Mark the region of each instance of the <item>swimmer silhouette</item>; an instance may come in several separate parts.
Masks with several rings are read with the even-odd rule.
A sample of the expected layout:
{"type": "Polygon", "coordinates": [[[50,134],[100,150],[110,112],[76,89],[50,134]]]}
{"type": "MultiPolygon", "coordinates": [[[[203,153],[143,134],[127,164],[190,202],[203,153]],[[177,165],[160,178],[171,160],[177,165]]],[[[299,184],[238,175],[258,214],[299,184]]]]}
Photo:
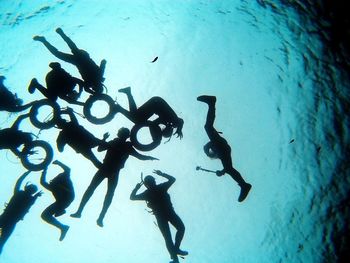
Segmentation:
{"type": "Polygon", "coordinates": [[[8,149],[12,151],[16,156],[20,157],[20,156],[28,154],[22,151],[18,150],[18,147],[32,142],[33,140],[33,135],[30,133],[19,130],[19,126],[21,121],[29,116],[29,114],[24,114],[19,116],[10,128],[1,129],[0,132],[0,149],[8,149]]]}
{"type": "Polygon", "coordinates": [[[37,89],[47,98],[53,102],[56,102],[57,99],[60,98],[70,103],[79,105],[84,106],[84,103],[77,101],[82,91],[84,83],[81,80],[71,76],[69,73],[64,70],[58,62],[52,62],[48,65],[53,69],[46,75],[46,83],[47,89],[39,83],[36,78],[33,78],[28,88],[29,93],[33,94],[36,89],[37,89]],[[76,85],[80,86],[78,92],[74,90],[76,85]]]}
{"type": "Polygon", "coordinates": [[[99,67],[90,57],[89,54],[85,50],[79,49],[73,41],[65,34],[61,28],[57,28],[56,31],[62,38],[66,43],[71,50],[71,54],[64,53],[58,50],[52,45],[42,36],[34,36],[33,39],[40,42],[44,44],[47,49],[55,56],[60,59],[68,63],[75,65],[79,71],[84,81],[84,87],[87,92],[92,93],[103,93],[103,83],[104,79],[103,76],[106,64],[106,60],[102,60],[99,67]]]}
{"type": "Polygon", "coordinates": [[[153,157],[141,154],[135,150],[132,146],[131,142],[127,141],[130,135],[129,129],[125,128],[120,128],[118,132],[117,137],[111,141],[102,143],[98,148],[98,151],[103,151],[107,150],[105,157],[102,164],[97,172],[94,176],[90,184],[84,194],[82,198],[81,202],[77,211],[73,214],[71,216],[76,218],[80,218],[83,210],[85,206],[89,200],[100,183],[105,179],[108,181],[107,190],[102,209],[99,216],[97,220],[97,224],[101,227],[103,227],[103,220],[108,209],[112,201],[114,194],[116,188],[118,183],[119,175],[120,170],[123,168],[126,161],[130,155],[135,157],[140,160],[159,160],[153,157]]]}
{"type": "Polygon", "coordinates": [[[4,84],[4,80],[6,79],[4,76],[0,75],[0,111],[17,112],[19,112],[27,109],[31,107],[35,102],[31,102],[27,104],[23,105],[22,106],[23,101],[19,98],[18,99],[17,94],[12,94],[4,84]]]}
{"type": "Polygon", "coordinates": [[[162,134],[164,137],[168,137],[172,136],[172,129],[176,128],[174,135],[181,138],[183,137],[182,130],[184,122],[183,119],[179,118],[174,111],[165,100],[157,96],[153,97],[146,102],[141,106],[137,108],[136,104],[132,95],[130,87],[119,89],[119,92],[126,94],[128,99],[129,105],[129,111],[128,111],[118,104],[116,106],[116,111],[120,112],[130,120],[136,124],[143,123],[145,122],[154,114],[158,115],[158,118],[153,121],[157,124],[162,124],[166,127],[162,130],[162,134]]]}
{"type": "Polygon", "coordinates": [[[4,246],[4,245],[14,230],[18,222],[23,219],[28,212],[31,207],[35,202],[38,197],[42,195],[42,192],[37,192],[38,189],[36,185],[26,183],[24,190],[20,190],[22,182],[25,178],[30,172],[28,171],[20,176],[15,185],[13,195],[10,200],[7,204],[3,212],[0,216],[0,255],[4,246]]]}
{"type": "Polygon", "coordinates": [[[224,169],[220,171],[216,171],[217,176],[221,176],[226,173],[230,175],[238,184],[241,188],[240,194],[238,200],[241,203],[247,196],[251,188],[251,184],[245,182],[241,175],[237,170],[233,168],[232,164],[231,153],[231,148],[225,139],[219,134],[214,127],[216,96],[210,96],[204,95],[198,97],[197,100],[206,103],[209,107],[206,120],[205,129],[208,136],[210,140],[204,147],[204,151],[208,157],[213,158],[219,158],[221,161],[224,169]]]}
{"type": "Polygon", "coordinates": [[[100,167],[101,163],[96,157],[92,151],[92,148],[96,147],[103,141],[97,138],[83,127],[79,123],[72,109],[68,107],[66,111],[62,111],[62,113],[66,113],[70,116],[70,121],[67,121],[60,117],[54,119],[57,126],[61,130],[56,140],[57,148],[62,153],[66,144],[67,144],[74,149],[77,153],[81,153],[84,157],[88,159],[98,168],[100,167]]]}
{"type": "Polygon", "coordinates": [[[54,217],[58,217],[66,213],[66,208],[71,204],[75,197],[74,190],[72,182],[70,178],[70,168],[64,164],[57,160],[52,163],[58,165],[63,169],[63,172],[59,174],[47,184],[46,179],[47,169],[43,170],[40,181],[41,185],[45,188],[50,191],[55,198],[55,202],[49,206],[42,212],[41,216],[43,220],[59,229],[61,233],[59,240],[62,241],[65,237],[69,228],[69,226],[62,224],[54,217]]]}
{"type": "Polygon", "coordinates": [[[146,201],[149,208],[151,208],[156,218],[158,226],[163,236],[169,253],[174,263],[178,263],[178,255],[186,256],[189,253],[180,249],[181,242],[184,236],[185,231],[185,227],[182,221],[179,216],[175,213],[170,197],[167,191],[172,186],[175,181],[174,177],[162,172],[159,170],[154,170],[153,172],[158,175],[167,179],[168,181],[164,183],[160,184],[156,184],[154,176],[149,175],[144,178],[143,182],[137,184],[130,196],[130,200],[142,200],[146,201]],[[175,244],[172,240],[169,223],[173,225],[177,231],[175,237],[175,244]],[[147,189],[147,190],[139,194],[136,193],[141,187],[143,183],[147,189]]]}

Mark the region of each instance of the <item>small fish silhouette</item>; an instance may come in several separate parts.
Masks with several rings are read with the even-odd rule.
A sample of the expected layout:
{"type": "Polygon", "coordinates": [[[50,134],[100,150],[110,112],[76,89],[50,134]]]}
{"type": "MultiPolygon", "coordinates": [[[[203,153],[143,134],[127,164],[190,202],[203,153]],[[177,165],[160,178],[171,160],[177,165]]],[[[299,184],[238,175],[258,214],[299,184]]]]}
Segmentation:
{"type": "Polygon", "coordinates": [[[156,62],[158,60],[158,56],[154,58],[151,62],[152,63],[156,62]]]}

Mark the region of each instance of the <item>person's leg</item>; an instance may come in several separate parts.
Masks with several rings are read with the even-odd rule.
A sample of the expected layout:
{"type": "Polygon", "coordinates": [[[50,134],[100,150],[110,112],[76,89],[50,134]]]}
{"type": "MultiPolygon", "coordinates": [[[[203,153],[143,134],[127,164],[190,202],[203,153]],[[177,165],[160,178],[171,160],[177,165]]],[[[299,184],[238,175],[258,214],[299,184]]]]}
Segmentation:
{"type": "Polygon", "coordinates": [[[56,57],[66,62],[76,65],[75,58],[73,55],[61,52],[58,50],[45,39],[44,37],[40,36],[35,36],[33,39],[36,41],[38,41],[44,44],[47,49],[56,57]]]}
{"type": "Polygon", "coordinates": [[[178,255],[188,255],[188,252],[186,251],[181,250],[180,247],[182,240],[184,236],[185,231],[185,227],[183,222],[179,216],[174,212],[170,218],[169,220],[172,225],[174,226],[177,231],[175,237],[175,250],[176,250],[178,255]]]}
{"type": "Polygon", "coordinates": [[[69,226],[63,224],[58,221],[53,215],[62,210],[59,205],[55,202],[48,207],[42,212],[41,217],[45,222],[54,226],[60,230],[61,232],[61,234],[59,240],[62,241],[66,235],[67,232],[69,228],[69,226]]]}
{"type": "Polygon", "coordinates": [[[16,224],[17,223],[10,223],[12,224],[8,224],[2,225],[1,229],[0,242],[0,253],[1,255],[4,246],[6,242],[12,233],[15,228],[16,224]]]}
{"type": "Polygon", "coordinates": [[[131,91],[130,87],[126,87],[126,88],[119,89],[118,91],[122,93],[125,93],[127,96],[129,107],[129,112],[118,104],[116,106],[116,111],[120,112],[121,113],[130,120],[135,123],[136,122],[137,122],[138,111],[136,103],[131,93],[131,91]]]}
{"type": "Polygon", "coordinates": [[[117,187],[119,175],[119,170],[116,175],[109,175],[114,177],[110,178],[108,178],[107,193],[106,193],[102,209],[99,216],[97,220],[97,224],[101,227],[103,227],[103,220],[112,202],[116,187],[117,187]]]}
{"type": "Polygon", "coordinates": [[[102,172],[98,171],[93,178],[90,184],[84,194],[81,201],[78,209],[75,213],[71,214],[71,217],[80,218],[81,216],[81,214],[85,206],[89,200],[100,183],[103,181],[104,177],[101,173],[102,172]]]}
{"type": "Polygon", "coordinates": [[[51,92],[46,88],[39,83],[36,78],[33,78],[30,83],[28,87],[28,90],[30,94],[34,93],[35,89],[38,89],[45,97],[54,102],[57,100],[57,94],[54,94],[51,92]]]}
{"type": "Polygon", "coordinates": [[[178,262],[177,252],[173,242],[172,239],[170,230],[168,222],[166,219],[159,217],[161,216],[156,216],[158,226],[165,241],[167,249],[170,255],[173,260],[173,262],[178,262]]]}
{"type": "Polygon", "coordinates": [[[233,180],[235,180],[241,188],[240,194],[238,200],[240,202],[244,201],[248,194],[252,186],[251,185],[251,184],[245,182],[245,181],[241,175],[237,170],[232,167],[230,169],[226,169],[225,172],[229,174],[233,180]]]}
{"type": "Polygon", "coordinates": [[[65,34],[61,28],[57,28],[56,31],[62,38],[64,40],[71,50],[73,54],[78,51],[79,51],[79,50],[75,43],[65,34]]]}

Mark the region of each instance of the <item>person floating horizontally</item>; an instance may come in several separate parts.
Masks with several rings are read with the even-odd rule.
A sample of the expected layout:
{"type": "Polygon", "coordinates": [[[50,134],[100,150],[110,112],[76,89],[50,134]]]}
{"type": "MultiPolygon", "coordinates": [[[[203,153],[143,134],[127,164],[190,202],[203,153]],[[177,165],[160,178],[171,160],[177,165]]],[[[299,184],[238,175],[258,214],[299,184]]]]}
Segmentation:
{"type": "Polygon", "coordinates": [[[91,59],[89,53],[84,50],[78,48],[74,42],[66,35],[61,28],[57,28],[56,31],[63,39],[71,50],[72,54],[64,53],[58,50],[52,45],[42,36],[34,36],[33,39],[40,42],[44,44],[47,49],[55,56],[60,59],[68,63],[75,65],[84,81],[84,87],[87,92],[92,93],[98,93],[98,94],[103,92],[103,83],[104,79],[103,75],[105,70],[106,60],[102,60],[99,66],[91,59]]]}
{"type": "Polygon", "coordinates": [[[153,172],[158,175],[167,179],[167,182],[159,184],[156,184],[154,176],[149,175],[144,178],[143,182],[137,184],[130,196],[130,200],[142,200],[146,201],[149,208],[151,208],[156,218],[158,226],[163,236],[169,253],[174,263],[178,263],[178,255],[184,256],[189,253],[180,249],[180,247],[185,231],[185,227],[182,221],[175,211],[171,202],[170,196],[168,193],[168,189],[172,186],[175,181],[174,177],[162,172],[159,170],[154,170],[153,172]],[[173,225],[177,231],[175,237],[175,242],[172,241],[171,232],[170,233],[169,223],[173,225]],[[137,192],[141,187],[143,183],[147,189],[144,193],[137,194],[137,192]]]}
{"type": "Polygon", "coordinates": [[[216,97],[214,96],[203,95],[198,97],[197,100],[206,103],[208,106],[208,111],[205,125],[204,127],[208,136],[210,140],[204,147],[204,151],[208,157],[213,158],[219,158],[221,161],[223,166],[223,170],[216,172],[217,176],[221,176],[226,173],[230,175],[238,184],[241,188],[240,194],[238,200],[240,202],[244,201],[248,194],[251,188],[251,184],[245,182],[240,173],[232,166],[231,151],[231,147],[227,142],[219,133],[214,127],[216,97]]]}
{"type": "Polygon", "coordinates": [[[19,177],[16,183],[14,188],[13,195],[10,200],[7,204],[3,212],[0,216],[0,255],[2,251],[4,246],[4,245],[14,230],[18,222],[24,218],[24,217],[35,202],[37,198],[41,196],[43,192],[37,192],[38,190],[37,186],[32,184],[25,184],[24,190],[20,190],[23,181],[30,172],[31,171],[27,171],[19,177]]]}
{"type": "Polygon", "coordinates": [[[140,160],[159,160],[156,158],[141,154],[134,149],[130,141],[127,141],[130,135],[129,129],[125,128],[120,128],[116,138],[111,141],[103,143],[98,147],[98,151],[103,151],[107,150],[105,157],[102,164],[98,170],[84,194],[78,209],[74,214],[71,214],[71,217],[80,218],[84,208],[96,189],[104,179],[108,179],[107,191],[101,211],[96,223],[101,227],[103,227],[103,220],[112,201],[118,182],[120,170],[124,167],[126,161],[130,155],[135,157],[140,160]]]}
{"type": "Polygon", "coordinates": [[[55,198],[55,202],[47,207],[43,212],[41,216],[43,220],[52,225],[58,228],[61,232],[59,240],[61,241],[65,238],[66,234],[69,229],[69,226],[62,224],[54,217],[58,217],[66,213],[66,209],[73,201],[75,196],[72,182],[70,178],[70,168],[64,164],[57,160],[52,163],[58,165],[63,169],[63,172],[59,174],[48,183],[46,182],[46,178],[47,168],[42,173],[40,181],[41,185],[51,192],[55,198]]]}

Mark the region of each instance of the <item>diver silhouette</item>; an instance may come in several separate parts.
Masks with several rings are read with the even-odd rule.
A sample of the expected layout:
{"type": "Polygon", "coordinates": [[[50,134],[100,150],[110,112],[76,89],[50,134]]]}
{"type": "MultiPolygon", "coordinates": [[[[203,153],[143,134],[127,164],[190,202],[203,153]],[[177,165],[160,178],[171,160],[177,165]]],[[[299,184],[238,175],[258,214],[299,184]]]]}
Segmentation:
{"type": "Polygon", "coordinates": [[[231,151],[231,147],[227,142],[219,133],[214,127],[216,97],[214,96],[202,95],[197,98],[198,101],[206,103],[208,106],[208,111],[205,125],[204,127],[208,136],[210,140],[204,147],[204,151],[208,157],[213,158],[219,158],[221,161],[224,169],[220,171],[216,171],[216,176],[221,176],[226,173],[230,175],[232,179],[236,181],[241,188],[240,194],[238,200],[241,203],[247,196],[251,188],[251,184],[245,182],[240,173],[232,166],[231,151]]]}
{"type": "Polygon", "coordinates": [[[158,175],[167,179],[168,181],[157,185],[154,176],[149,175],[144,178],[143,182],[137,184],[130,195],[130,200],[142,200],[146,201],[149,208],[151,208],[156,218],[158,226],[164,238],[167,249],[174,263],[178,263],[178,255],[184,256],[189,253],[180,249],[180,247],[185,231],[185,227],[182,221],[175,211],[171,202],[170,196],[167,191],[172,186],[175,181],[174,177],[162,172],[159,170],[154,170],[153,172],[158,175]],[[169,223],[173,225],[177,231],[175,237],[175,244],[172,240],[169,223]],[[147,189],[147,190],[139,194],[136,193],[141,187],[143,183],[147,189]]]}
{"type": "Polygon", "coordinates": [[[87,92],[92,93],[102,93],[103,91],[104,72],[106,63],[106,60],[102,60],[99,67],[90,57],[89,53],[84,50],[78,48],[74,42],[66,35],[61,28],[57,28],[56,31],[62,38],[66,43],[70,49],[72,54],[64,53],[58,50],[52,45],[42,36],[34,36],[33,39],[40,42],[44,44],[47,49],[55,56],[60,59],[68,63],[75,65],[84,81],[84,87],[87,92]]]}
{"type": "Polygon", "coordinates": [[[107,193],[106,193],[102,209],[96,223],[101,227],[103,227],[103,220],[108,209],[111,204],[118,182],[120,170],[124,167],[126,161],[130,155],[135,157],[140,160],[159,160],[156,158],[141,154],[133,148],[131,142],[127,141],[130,135],[129,129],[125,128],[120,128],[117,133],[117,137],[111,141],[102,143],[98,148],[98,151],[107,151],[102,164],[97,172],[94,176],[90,184],[84,194],[80,203],[78,210],[70,216],[77,218],[80,218],[84,208],[96,189],[103,180],[107,178],[107,193]]]}
{"type": "Polygon", "coordinates": [[[18,98],[16,93],[14,94],[8,90],[8,89],[4,84],[5,76],[0,75],[0,111],[17,112],[19,112],[27,109],[31,107],[35,102],[31,102],[27,104],[23,105],[23,103],[22,99],[18,98]]]}
{"type": "Polygon", "coordinates": [[[31,171],[27,171],[19,177],[15,185],[13,195],[10,200],[7,204],[3,212],[0,216],[0,255],[4,246],[4,245],[14,230],[18,222],[23,219],[28,212],[31,207],[35,202],[38,197],[42,195],[42,192],[37,192],[38,190],[37,186],[32,184],[25,184],[24,190],[20,190],[23,181],[30,172],[31,171]]]}
{"type": "Polygon", "coordinates": [[[77,78],[73,77],[61,67],[61,65],[57,62],[51,62],[49,65],[52,70],[46,75],[46,88],[39,83],[36,78],[33,78],[28,88],[29,93],[33,94],[36,89],[37,89],[47,98],[53,102],[56,102],[57,99],[60,98],[66,101],[66,102],[79,105],[84,106],[84,103],[76,101],[82,92],[83,86],[83,81],[77,78]],[[78,92],[74,90],[76,85],[80,86],[78,92]]]}
{"type": "Polygon", "coordinates": [[[52,163],[58,165],[63,169],[63,172],[59,174],[48,183],[46,181],[47,168],[43,170],[40,181],[41,185],[52,193],[55,199],[55,202],[49,206],[42,212],[41,216],[43,220],[59,229],[61,233],[59,240],[62,241],[65,237],[69,228],[69,226],[62,224],[54,217],[58,217],[66,213],[66,209],[73,201],[75,196],[74,191],[73,184],[70,178],[70,168],[64,164],[57,160],[52,163]]]}
{"type": "Polygon", "coordinates": [[[127,87],[119,90],[119,92],[126,94],[128,99],[129,105],[129,111],[128,111],[118,104],[116,106],[116,111],[121,113],[131,121],[137,124],[146,122],[150,117],[154,114],[158,115],[158,118],[152,121],[158,125],[161,124],[165,125],[165,127],[162,131],[162,136],[167,137],[173,136],[172,135],[173,128],[176,128],[175,135],[181,139],[183,138],[182,130],[184,122],[183,119],[179,118],[175,112],[163,98],[157,96],[153,97],[147,101],[141,106],[137,107],[133,97],[131,93],[131,87],[127,87]]]}
{"type": "Polygon", "coordinates": [[[72,148],[78,153],[81,153],[84,157],[88,159],[93,163],[95,167],[99,168],[101,166],[101,162],[97,158],[92,151],[91,149],[104,142],[97,138],[82,126],[79,123],[73,111],[73,109],[68,107],[65,111],[62,111],[62,113],[66,113],[69,115],[70,121],[65,120],[60,116],[55,119],[56,126],[61,130],[56,140],[57,148],[62,153],[65,145],[68,144],[72,148]]]}
{"type": "Polygon", "coordinates": [[[33,140],[33,135],[30,133],[19,130],[19,126],[21,121],[29,116],[29,114],[24,114],[19,116],[10,128],[1,129],[0,132],[0,149],[10,149],[15,155],[19,157],[28,154],[26,152],[18,150],[19,146],[31,143],[33,140]]]}

